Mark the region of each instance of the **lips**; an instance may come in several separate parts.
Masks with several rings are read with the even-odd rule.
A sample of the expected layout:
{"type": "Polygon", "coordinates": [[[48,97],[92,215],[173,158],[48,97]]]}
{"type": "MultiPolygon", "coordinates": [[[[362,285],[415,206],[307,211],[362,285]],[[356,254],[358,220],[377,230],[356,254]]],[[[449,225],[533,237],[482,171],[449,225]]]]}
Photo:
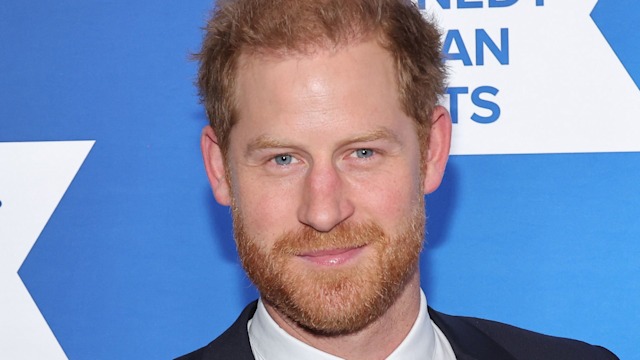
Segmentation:
{"type": "Polygon", "coordinates": [[[313,251],[298,255],[301,258],[312,263],[323,266],[337,266],[345,263],[359,255],[364,250],[364,245],[359,247],[338,249],[332,249],[313,251]]]}

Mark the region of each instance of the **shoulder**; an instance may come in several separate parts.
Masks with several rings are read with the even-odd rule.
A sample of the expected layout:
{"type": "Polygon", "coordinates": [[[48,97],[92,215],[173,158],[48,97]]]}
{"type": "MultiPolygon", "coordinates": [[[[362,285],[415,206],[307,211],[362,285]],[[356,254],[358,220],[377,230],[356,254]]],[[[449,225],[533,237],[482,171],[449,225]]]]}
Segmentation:
{"type": "Polygon", "coordinates": [[[615,355],[603,347],[591,345],[580,341],[541,334],[502,323],[478,318],[446,315],[429,308],[429,313],[432,319],[448,339],[456,353],[460,352],[472,355],[472,358],[482,359],[489,355],[493,358],[510,359],[579,359],[610,360],[618,359],[615,355]],[[494,354],[500,354],[499,358],[494,354]]]}
{"type": "Polygon", "coordinates": [[[177,360],[206,360],[229,359],[241,359],[254,360],[250,345],[247,328],[247,323],[252,317],[256,310],[257,302],[256,300],[246,307],[235,322],[222,334],[206,346],[176,359],[177,360]]]}

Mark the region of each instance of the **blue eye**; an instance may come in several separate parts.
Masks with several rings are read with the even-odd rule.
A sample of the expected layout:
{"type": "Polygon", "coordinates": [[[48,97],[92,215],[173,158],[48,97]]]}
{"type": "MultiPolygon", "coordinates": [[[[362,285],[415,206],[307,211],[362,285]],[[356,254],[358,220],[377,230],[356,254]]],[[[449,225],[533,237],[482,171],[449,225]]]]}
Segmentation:
{"type": "Polygon", "coordinates": [[[368,158],[374,155],[374,151],[370,149],[359,149],[355,151],[357,157],[360,158],[368,158]]]}
{"type": "Polygon", "coordinates": [[[286,154],[280,154],[282,155],[277,155],[274,159],[277,165],[288,165],[292,163],[293,159],[294,158],[290,155],[286,154]]]}

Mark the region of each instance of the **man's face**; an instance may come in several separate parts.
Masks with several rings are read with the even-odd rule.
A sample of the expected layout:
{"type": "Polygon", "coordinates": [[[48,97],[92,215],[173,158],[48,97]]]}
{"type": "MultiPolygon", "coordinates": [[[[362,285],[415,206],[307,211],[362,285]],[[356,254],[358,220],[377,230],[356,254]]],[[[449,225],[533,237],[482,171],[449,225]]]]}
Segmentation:
{"type": "Polygon", "coordinates": [[[421,170],[421,149],[414,122],[401,110],[392,57],[373,40],[331,51],[321,50],[313,54],[285,57],[241,56],[237,86],[238,120],[231,132],[225,170],[229,177],[227,190],[213,189],[219,202],[232,204],[236,240],[243,265],[268,306],[304,328],[326,334],[350,333],[361,329],[384,313],[410,281],[417,281],[418,261],[424,234],[423,194],[426,182],[421,170]]]}

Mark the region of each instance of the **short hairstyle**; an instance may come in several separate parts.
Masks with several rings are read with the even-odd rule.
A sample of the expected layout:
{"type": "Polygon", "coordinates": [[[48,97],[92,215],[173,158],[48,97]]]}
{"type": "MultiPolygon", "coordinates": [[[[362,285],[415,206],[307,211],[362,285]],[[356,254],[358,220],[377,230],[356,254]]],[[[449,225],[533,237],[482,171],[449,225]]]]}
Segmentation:
{"type": "Polygon", "coordinates": [[[397,84],[403,111],[417,123],[420,136],[428,136],[431,125],[431,114],[445,88],[446,69],[441,54],[441,34],[433,22],[425,19],[415,4],[409,0],[219,0],[207,25],[201,51],[194,56],[200,63],[197,84],[209,121],[217,136],[221,150],[226,155],[229,144],[229,134],[236,121],[235,96],[235,85],[238,74],[238,60],[241,54],[268,54],[285,55],[293,53],[309,53],[315,50],[338,48],[361,40],[374,39],[392,55],[397,77],[397,84]]]}

